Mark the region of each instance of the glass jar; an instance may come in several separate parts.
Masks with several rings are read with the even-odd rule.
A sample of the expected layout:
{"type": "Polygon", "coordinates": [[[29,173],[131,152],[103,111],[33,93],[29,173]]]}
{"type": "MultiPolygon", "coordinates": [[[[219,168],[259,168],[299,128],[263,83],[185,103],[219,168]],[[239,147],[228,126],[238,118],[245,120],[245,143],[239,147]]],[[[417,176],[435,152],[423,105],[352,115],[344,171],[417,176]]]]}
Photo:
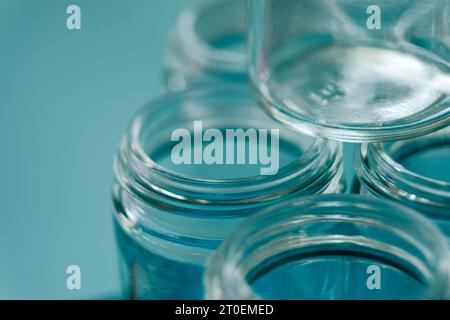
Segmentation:
{"type": "Polygon", "coordinates": [[[420,211],[439,225],[450,241],[450,127],[419,138],[386,143],[363,144],[360,150],[355,154],[355,167],[359,185],[359,193],[374,197],[387,198],[401,202],[420,211]]]}
{"type": "Polygon", "coordinates": [[[219,85],[170,94],[155,100],[143,109],[134,119],[120,146],[115,163],[115,180],[113,184],[113,196],[118,244],[121,252],[121,261],[125,296],[134,299],[199,299],[203,297],[202,278],[205,260],[239,222],[263,207],[291,198],[306,195],[338,192],[342,191],[342,145],[337,142],[310,138],[288,128],[282,127],[263,112],[254,102],[246,86],[219,85]],[[195,164],[177,164],[173,157],[173,152],[180,143],[172,141],[174,136],[180,132],[193,133],[193,157],[201,147],[205,153],[211,140],[206,138],[207,132],[215,132],[217,136],[232,129],[241,129],[248,133],[242,143],[249,144],[243,149],[236,145],[229,149],[230,145],[226,140],[222,149],[224,159],[231,153],[239,159],[241,155],[238,150],[248,152],[246,159],[250,159],[254,144],[266,153],[279,154],[279,169],[262,174],[262,165],[268,162],[249,163],[207,164],[206,157],[195,164]],[[273,136],[279,131],[279,141],[267,138],[265,147],[262,138],[265,129],[273,136]],[[260,138],[256,144],[248,130],[256,128],[260,138]],[[201,135],[198,131],[199,120],[203,127],[203,142],[198,139],[201,135]]]}
{"type": "Polygon", "coordinates": [[[172,91],[182,90],[193,84],[204,83],[223,80],[237,82],[247,82],[247,57],[246,53],[248,24],[246,2],[242,0],[215,0],[201,2],[182,12],[170,34],[165,59],[165,79],[166,87],[172,91]]]}
{"type": "Polygon", "coordinates": [[[450,0],[431,0],[427,1],[405,0],[400,1],[382,0],[377,1],[363,0],[250,0],[250,32],[249,41],[250,63],[250,77],[259,94],[259,98],[274,117],[306,133],[351,142],[374,142],[410,138],[433,132],[450,124],[450,114],[450,0]]]}
{"type": "Polygon", "coordinates": [[[399,299],[437,299],[446,297],[448,282],[446,244],[442,234],[429,220],[407,207],[386,200],[372,199],[354,195],[324,195],[303,198],[275,205],[251,217],[237,228],[233,233],[209,259],[205,275],[206,297],[212,299],[399,299]]]}

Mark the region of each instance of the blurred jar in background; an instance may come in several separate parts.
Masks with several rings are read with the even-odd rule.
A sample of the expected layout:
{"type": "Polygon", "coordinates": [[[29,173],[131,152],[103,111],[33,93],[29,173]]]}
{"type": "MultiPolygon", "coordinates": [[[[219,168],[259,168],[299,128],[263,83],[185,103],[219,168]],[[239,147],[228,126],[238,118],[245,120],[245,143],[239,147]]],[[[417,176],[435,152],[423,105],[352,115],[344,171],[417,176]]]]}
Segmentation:
{"type": "Polygon", "coordinates": [[[366,198],[354,195],[323,195],[297,199],[270,207],[253,216],[239,226],[233,233],[209,259],[205,275],[206,297],[210,299],[321,299],[325,300],[344,299],[443,299],[447,297],[448,277],[448,266],[446,242],[444,237],[430,221],[410,208],[391,201],[366,198]]]}
{"type": "Polygon", "coordinates": [[[208,83],[222,80],[236,82],[247,82],[247,60],[246,56],[248,20],[247,18],[246,1],[240,0],[214,0],[212,1],[201,1],[182,12],[170,33],[165,58],[165,79],[166,87],[172,91],[180,90],[197,83],[208,83]]]}
{"type": "MultiPolygon", "coordinates": [[[[119,148],[115,164],[115,180],[113,184],[113,198],[118,244],[120,249],[122,274],[125,297],[135,299],[203,299],[202,279],[205,261],[237,224],[260,209],[287,199],[308,195],[342,192],[342,145],[336,142],[308,137],[281,125],[269,117],[254,102],[246,86],[217,85],[201,87],[182,92],[172,93],[153,101],[135,117],[119,148]],[[268,142],[264,149],[272,154],[276,146],[279,156],[279,168],[275,174],[262,175],[258,164],[174,164],[172,154],[177,142],[172,141],[174,132],[182,127],[191,130],[195,121],[202,121],[203,130],[213,129],[216,135],[224,134],[229,129],[256,129],[279,130],[279,143],[268,142]]],[[[244,150],[260,150],[265,144],[255,143],[249,135],[240,142],[249,144],[244,150]]],[[[209,142],[202,141],[200,146],[194,143],[192,155],[207,147],[209,142]]],[[[239,148],[226,145],[220,153],[225,157],[239,148]]]]}
{"type": "Polygon", "coordinates": [[[357,187],[361,194],[382,198],[387,198],[401,202],[419,211],[431,219],[439,226],[450,241],[450,127],[434,133],[418,138],[393,142],[367,144],[363,144],[355,156],[355,167],[359,183],[357,187]]]}

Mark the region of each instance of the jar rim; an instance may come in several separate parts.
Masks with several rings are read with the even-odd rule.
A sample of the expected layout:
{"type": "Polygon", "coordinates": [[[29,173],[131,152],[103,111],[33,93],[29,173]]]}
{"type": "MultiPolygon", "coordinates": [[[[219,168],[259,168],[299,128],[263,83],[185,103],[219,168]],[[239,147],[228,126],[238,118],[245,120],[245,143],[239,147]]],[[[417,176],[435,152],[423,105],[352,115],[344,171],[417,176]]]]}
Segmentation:
{"type": "MultiPolygon", "coordinates": [[[[427,260],[429,267],[434,269],[429,275],[434,277],[429,288],[424,294],[422,298],[429,298],[442,297],[447,293],[448,273],[447,245],[444,237],[434,224],[417,212],[407,207],[389,200],[367,198],[357,195],[327,195],[304,197],[272,206],[254,215],[239,225],[232,234],[208,260],[204,280],[208,299],[228,299],[232,297],[240,299],[261,299],[251,287],[247,279],[252,267],[245,266],[246,262],[252,259],[246,256],[257,255],[252,246],[264,244],[265,252],[268,256],[263,259],[269,259],[288,247],[302,244],[311,250],[321,241],[325,242],[325,237],[314,237],[310,239],[311,235],[306,232],[302,233],[300,229],[309,223],[334,221],[341,222],[354,222],[366,226],[377,226],[402,238],[409,245],[421,253],[423,260],[427,260]],[[289,241],[284,242],[286,247],[276,251],[267,253],[266,243],[276,242],[280,243],[278,237],[289,237],[289,241]],[[286,227],[293,228],[285,234],[277,235],[279,231],[286,227]],[[382,214],[381,209],[389,209],[389,215],[382,214]]],[[[345,237],[341,239],[333,235],[336,243],[348,241],[345,237]]],[[[392,250],[395,246],[386,245],[377,249],[392,250]]],[[[362,243],[365,239],[353,239],[362,243]]],[[[369,245],[369,240],[364,244],[369,245]]]]}
{"type": "MultiPolygon", "coordinates": [[[[136,193],[155,192],[173,200],[188,201],[204,204],[218,204],[222,202],[226,204],[243,204],[254,203],[260,200],[270,200],[284,195],[284,193],[273,194],[276,186],[284,186],[283,191],[289,194],[300,182],[298,178],[301,174],[304,181],[304,186],[320,183],[330,184],[339,179],[333,179],[342,175],[341,165],[342,159],[342,145],[338,142],[321,139],[315,139],[299,158],[281,167],[276,175],[263,175],[230,179],[214,179],[198,178],[174,171],[159,164],[146,153],[140,137],[146,121],[162,110],[166,111],[177,110],[183,102],[204,97],[225,96],[238,102],[253,103],[248,106],[253,108],[254,103],[246,86],[231,84],[223,85],[200,86],[183,91],[165,94],[151,101],[134,117],[117,155],[115,167],[116,175],[123,186],[136,185],[136,180],[142,181],[136,193]],[[180,190],[188,191],[187,195],[176,194],[180,190]],[[128,177],[127,169],[133,171],[132,177],[128,177]],[[214,202],[208,195],[214,196],[214,202]],[[231,199],[224,198],[231,195],[231,199]]],[[[267,121],[273,123],[272,119],[267,116],[267,121]]]]}
{"type": "MultiPolygon", "coordinates": [[[[171,31],[169,43],[169,49],[173,53],[178,52],[182,55],[181,59],[187,59],[193,63],[213,70],[219,68],[228,72],[237,73],[245,73],[247,68],[247,58],[246,54],[231,51],[213,47],[196,32],[196,28],[197,24],[201,23],[201,19],[207,15],[211,11],[220,11],[224,6],[228,6],[233,10],[239,10],[242,6],[245,10],[245,3],[241,0],[213,0],[215,1],[202,2],[186,9],[180,14],[174,27],[171,31]]],[[[239,14],[230,16],[234,19],[239,19],[239,14]]]]}
{"type": "MultiPolygon", "coordinates": [[[[355,155],[356,171],[358,179],[365,185],[373,185],[376,189],[388,194],[425,204],[440,207],[447,205],[442,200],[447,198],[447,204],[450,199],[450,182],[439,180],[424,176],[406,168],[389,155],[385,147],[384,143],[378,142],[377,143],[363,144],[360,149],[355,155]],[[436,198],[441,200],[437,202],[436,198]]],[[[400,141],[403,145],[414,144],[419,140],[431,139],[442,135],[446,136],[450,134],[450,126],[437,132],[421,137],[413,139],[400,141]]]]}

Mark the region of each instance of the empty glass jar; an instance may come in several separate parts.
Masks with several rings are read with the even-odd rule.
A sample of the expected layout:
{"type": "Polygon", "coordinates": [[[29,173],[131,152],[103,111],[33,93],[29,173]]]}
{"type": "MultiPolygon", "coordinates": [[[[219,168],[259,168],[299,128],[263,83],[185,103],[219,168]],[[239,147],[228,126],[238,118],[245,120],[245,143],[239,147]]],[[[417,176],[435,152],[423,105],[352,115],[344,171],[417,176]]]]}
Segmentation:
{"type": "Polygon", "coordinates": [[[400,1],[382,0],[376,2],[368,0],[250,0],[250,76],[263,104],[275,118],[307,133],[352,142],[364,142],[381,141],[409,138],[432,132],[447,125],[450,121],[450,0],[433,0],[427,1],[405,0],[400,1]]]}
{"type": "Polygon", "coordinates": [[[113,184],[113,196],[118,244],[120,249],[124,292],[126,297],[136,299],[201,299],[203,295],[202,281],[204,265],[207,258],[228,235],[239,222],[260,209],[287,199],[307,195],[338,192],[342,190],[342,146],[337,142],[310,138],[290,129],[283,127],[264,113],[255,103],[245,86],[218,85],[206,86],[164,96],[151,102],[134,119],[120,146],[115,163],[115,180],[113,184]],[[181,142],[184,148],[181,153],[181,142]]]}
{"type": "Polygon", "coordinates": [[[211,0],[201,2],[186,10],[180,15],[175,26],[171,31],[166,52],[165,63],[165,80],[167,88],[173,91],[180,90],[197,83],[207,83],[213,81],[247,82],[247,56],[246,52],[248,23],[246,6],[246,2],[242,0],[211,0]]]}
{"type": "Polygon", "coordinates": [[[255,215],[240,225],[209,260],[205,277],[206,297],[212,299],[425,299],[446,298],[448,282],[448,264],[445,238],[431,222],[411,209],[391,201],[366,198],[354,195],[324,195],[304,198],[278,204],[255,215]]]}
{"type": "Polygon", "coordinates": [[[450,127],[434,133],[418,138],[386,143],[364,144],[355,156],[355,165],[360,187],[360,193],[374,197],[394,199],[420,211],[439,225],[450,241],[450,127]]]}

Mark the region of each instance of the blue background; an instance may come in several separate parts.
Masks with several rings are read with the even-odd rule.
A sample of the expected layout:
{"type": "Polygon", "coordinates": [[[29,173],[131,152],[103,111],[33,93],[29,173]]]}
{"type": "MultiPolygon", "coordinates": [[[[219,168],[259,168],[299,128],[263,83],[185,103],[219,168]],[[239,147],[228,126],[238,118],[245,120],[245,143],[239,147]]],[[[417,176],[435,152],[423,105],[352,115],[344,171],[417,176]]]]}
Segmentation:
{"type": "Polygon", "coordinates": [[[183,0],[79,0],[75,1],[53,0],[0,0],[0,143],[1,147],[0,184],[1,213],[0,218],[0,299],[52,299],[119,298],[119,279],[111,213],[110,186],[112,179],[112,160],[117,145],[129,121],[138,108],[161,90],[162,61],[167,33],[181,9],[194,1],[183,0]],[[66,267],[73,264],[80,265],[82,273],[82,291],[66,290],[66,267]],[[66,27],[66,8],[71,4],[80,5],[82,12],[82,30],[69,31],[66,27]]]}
{"type": "Polygon", "coordinates": [[[181,9],[193,1],[171,0],[78,0],[74,1],[52,0],[0,0],[0,143],[1,147],[0,184],[1,213],[0,218],[0,299],[23,298],[50,299],[57,298],[116,298],[119,291],[118,270],[111,215],[110,186],[112,179],[112,160],[117,145],[130,119],[140,106],[161,90],[161,66],[167,32],[181,9]],[[82,291],[70,291],[66,289],[66,267],[72,264],[80,265],[82,273],[82,291]],[[82,13],[82,30],[69,31],[66,27],[66,8],[71,4],[80,5],[82,13]]]}

